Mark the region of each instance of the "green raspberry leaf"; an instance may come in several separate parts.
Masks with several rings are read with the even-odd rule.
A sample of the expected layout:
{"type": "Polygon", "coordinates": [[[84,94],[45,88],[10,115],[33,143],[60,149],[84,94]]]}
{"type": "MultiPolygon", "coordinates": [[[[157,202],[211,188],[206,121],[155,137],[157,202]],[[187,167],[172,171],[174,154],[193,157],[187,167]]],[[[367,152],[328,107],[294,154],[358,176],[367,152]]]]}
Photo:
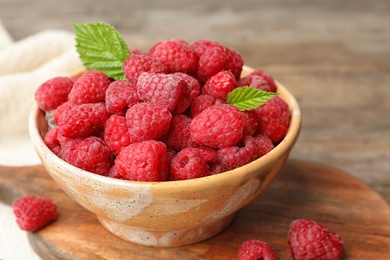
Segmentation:
{"type": "Polygon", "coordinates": [[[87,23],[80,23],[82,24],[74,23],[72,24],[76,37],[76,48],[83,64],[87,70],[96,70],[104,73],[109,77],[119,80],[124,80],[126,79],[122,69],[123,64],[126,58],[128,58],[131,54],[123,38],[111,25],[100,22],[95,23],[97,24],[87,23]]]}
{"type": "Polygon", "coordinates": [[[251,86],[244,86],[236,88],[230,92],[227,97],[226,103],[230,104],[236,107],[240,110],[243,111],[255,109],[265,103],[265,102],[278,95],[277,93],[264,91],[251,86]]]}

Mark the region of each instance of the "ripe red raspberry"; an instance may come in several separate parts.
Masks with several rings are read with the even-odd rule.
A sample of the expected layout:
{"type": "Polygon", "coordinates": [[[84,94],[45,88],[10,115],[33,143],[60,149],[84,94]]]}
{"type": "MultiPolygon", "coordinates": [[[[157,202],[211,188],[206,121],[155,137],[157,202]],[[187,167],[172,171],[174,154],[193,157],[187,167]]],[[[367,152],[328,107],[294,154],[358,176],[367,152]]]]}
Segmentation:
{"type": "Polygon", "coordinates": [[[271,91],[274,92],[276,91],[277,87],[273,77],[270,75],[266,73],[262,70],[256,70],[251,73],[251,75],[255,75],[260,76],[267,82],[270,87],[271,91]]]}
{"type": "Polygon", "coordinates": [[[160,43],[155,48],[153,53],[153,57],[160,62],[165,65],[170,73],[177,72],[182,72],[186,73],[190,72],[195,71],[197,67],[198,57],[194,51],[188,43],[183,40],[177,39],[171,39],[160,43]]]}
{"type": "Polygon", "coordinates": [[[117,179],[123,179],[122,177],[117,170],[115,163],[110,169],[108,174],[107,177],[109,177],[117,179]]]}
{"type": "Polygon", "coordinates": [[[166,66],[159,61],[150,56],[146,55],[133,54],[127,58],[124,62],[123,67],[123,71],[125,75],[129,82],[136,84],[139,75],[144,72],[164,73],[168,73],[166,66]]]}
{"type": "Polygon", "coordinates": [[[192,47],[198,56],[199,58],[198,62],[197,75],[202,82],[208,81],[206,80],[224,69],[226,63],[229,58],[226,53],[226,49],[224,46],[217,42],[206,40],[199,40],[191,44],[192,47]]]}
{"type": "Polygon", "coordinates": [[[70,79],[66,77],[57,77],[50,79],[45,82],[39,86],[35,93],[35,99],[38,105],[42,110],[47,111],[52,110],[56,108],[60,105],[68,100],[68,96],[73,86],[74,82],[70,79]]]}
{"type": "Polygon", "coordinates": [[[59,118],[65,110],[66,110],[72,107],[72,103],[71,105],[70,101],[67,101],[65,102],[60,105],[54,110],[53,117],[54,122],[58,124],[59,118]]]}
{"type": "Polygon", "coordinates": [[[183,113],[191,106],[191,102],[197,97],[199,96],[201,87],[200,86],[199,82],[193,77],[185,73],[179,72],[173,73],[186,81],[187,83],[186,87],[183,87],[181,96],[179,98],[178,102],[174,111],[174,113],[178,114],[182,114],[183,113]]]}
{"type": "Polygon", "coordinates": [[[171,171],[173,175],[175,180],[184,180],[198,178],[206,176],[208,172],[209,166],[204,158],[200,149],[192,147],[187,147],[177,153],[173,158],[171,162],[171,171]]]}
{"type": "Polygon", "coordinates": [[[183,89],[187,88],[188,83],[182,78],[176,75],[172,74],[153,73],[149,73],[145,72],[140,75],[138,79],[136,87],[138,95],[142,100],[147,102],[151,102],[162,105],[167,105],[169,110],[172,111],[175,109],[183,90],[183,89]]]}
{"type": "Polygon", "coordinates": [[[224,70],[220,72],[219,72],[208,79],[204,85],[202,89],[202,94],[205,95],[210,95],[217,99],[226,100],[228,93],[232,91],[236,86],[236,81],[235,77],[230,71],[224,70]]]}
{"type": "Polygon", "coordinates": [[[257,159],[267,153],[274,148],[273,144],[269,138],[265,136],[256,137],[248,136],[244,136],[242,142],[244,144],[242,147],[238,146],[234,146],[222,148],[217,151],[219,161],[221,165],[223,171],[231,170],[240,167],[249,163],[257,159]]]}
{"type": "Polygon", "coordinates": [[[264,91],[275,92],[276,90],[276,85],[271,86],[263,77],[258,75],[251,74],[247,76],[243,78],[242,78],[238,81],[237,86],[251,86],[264,91]]]}
{"type": "Polygon", "coordinates": [[[95,136],[91,136],[84,139],[74,139],[70,140],[63,146],[62,151],[62,158],[67,162],[81,169],[94,173],[101,175],[107,175],[111,166],[111,156],[110,151],[106,145],[103,140],[95,136]]]}
{"type": "Polygon", "coordinates": [[[139,103],[135,105],[128,109],[126,113],[126,117],[129,133],[131,143],[138,142],[146,140],[157,139],[164,135],[168,132],[170,125],[172,117],[171,113],[169,111],[167,106],[157,104],[149,102],[139,103]]]}
{"type": "Polygon", "coordinates": [[[192,119],[187,116],[182,114],[173,115],[168,133],[162,137],[162,141],[166,144],[168,148],[178,151],[183,149],[187,147],[195,145],[192,141],[190,134],[190,126],[192,119]]]}
{"type": "Polygon", "coordinates": [[[266,135],[271,139],[273,143],[277,143],[282,140],[286,133],[289,126],[291,113],[289,109],[288,105],[284,100],[277,96],[269,100],[259,107],[254,110],[256,113],[259,119],[258,133],[261,133],[266,135]]]}
{"type": "Polygon", "coordinates": [[[213,97],[209,95],[200,95],[194,99],[191,104],[190,111],[190,117],[193,118],[207,108],[214,105],[224,104],[226,102],[225,101],[220,99],[216,99],[213,97]]]}
{"type": "Polygon", "coordinates": [[[124,147],[130,144],[130,138],[128,132],[127,122],[125,116],[113,115],[105,122],[104,129],[104,140],[110,151],[115,155],[124,147]]]}
{"type": "Polygon", "coordinates": [[[54,128],[47,132],[44,138],[44,142],[49,149],[55,154],[59,157],[62,157],[61,146],[59,139],[59,135],[60,135],[58,126],[54,128]]]}
{"type": "Polygon", "coordinates": [[[138,96],[137,91],[134,85],[126,81],[119,80],[111,82],[106,92],[105,102],[107,110],[107,112],[111,114],[122,113],[124,114],[128,107],[130,107],[135,104],[141,101],[138,96]]]}
{"type": "Polygon", "coordinates": [[[240,78],[244,63],[242,56],[235,50],[231,48],[227,47],[226,48],[226,53],[228,57],[223,69],[231,71],[234,76],[235,76],[236,80],[239,80],[240,78]]]}
{"type": "Polygon", "coordinates": [[[105,107],[104,103],[93,103],[87,104],[76,105],[70,108],[65,110],[61,115],[58,120],[58,124],[60,128],[60,133],[64,136],[71,138],[83,138],[96,133],[102,130],[104,126],[104,122],[108,119],[108,113],[105,107]]]}
{"type": "Polygon", "coordinates": [[[105,99],[105,94],[108,87],[110,83],[110,81],[107,76],[103,73],[98,71],[90,70],[92,71],[87,71],[83,73],[79,79],[75,82],[73,87],[69,94],[69,100],[72,104],[76,105],[88,103],[94,103],[103,102],[105,99]]]}
{"type": "Polygon", "coordinates": [[[190,126],[191,137],[193,141],[199,144],[215,148],[221,148],[236,145],[243,135],[243,130],[244,126],[242,118],[242,114],[238,108],[228,104],[222,104],[218,105],[212,106],[204,110],[193,119],[190,126]]]}
{"type": "Polygon", "coordinates": [[[293,257],[297,260],[309,260],[313,259],[320,260],[327,260],[331,259],[334,260],[341,259],[342,255],[343,255],[344,245],[341,237],[318,223],[310,219],[298,219],[291,222],[288,237],[288,243],[293,257]]]}
{"type": "Polygon", "coordinates": [[[148,140],[131,144],[121,150],[115,160],[116,169],[121,177],[127,180],[140,181],[163,181],[167,179],[169,169],[166,145],[162,142],[153,140],[148,140]]]}
{"type": "Polygon", "coordinates": [[[246,135],[251,135],[251,136],[255,135],[256,132],[258,127],[258,118],[256,112],[252,110],[248,110],[250,111],[244,111],[242,112],[243,114],[244,130],[243,134],[246,135]]]}
{"type": "Polygon", "coordinates": [[[49,199],[41,198],[34,196],[25,196],[20,198],[13,202],[13,211],[16,218],[17,223],[22,230],[29,231],[36,231],[44,227],[57,218],[57,206],[49,199]]]}
{"type": "Polygon", "coordinates": [[[276,260],[276,257],[270,246],[266,243],[259,240],[248,240],[244,242],[243,242],[240,247],[238,253],[238,260],[256,260],[260,259],[267,260],[276,260]]]}

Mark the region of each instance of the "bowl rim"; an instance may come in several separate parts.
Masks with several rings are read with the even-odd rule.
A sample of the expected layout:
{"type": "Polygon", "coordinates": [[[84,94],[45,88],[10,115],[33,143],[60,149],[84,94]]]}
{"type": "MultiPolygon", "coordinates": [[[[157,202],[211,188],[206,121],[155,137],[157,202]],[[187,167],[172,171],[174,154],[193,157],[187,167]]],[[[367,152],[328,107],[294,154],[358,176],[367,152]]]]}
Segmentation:
{"type": "Polygon", "coordinates": [[[55,164],[57,168],[64,168],[82,178],[89,178],[95,181],[122,186],[132,187],[147,186],[160,187],[160,186],[168,188],[173,187],[193,185],[197,186],[199,185],[204,186],[212,180],[213,183],[228,179],[236,179],[237,175],[246,173],[242,171],[242,167],[255,167],[261,164],[275,163],[278,159],[291,150],[299,136],[301,125],[301,112],[297,101],[290,91],[280,83],[275,80],[277,87],[277,91],[280,97],[288,103],[291,113],[290,124],[285,136],[272,150],[265,155],[243,166],[213,175],[187,180],[162,181],[152,182],[125,180],[113,178],[92,173],[81,169],[66,162],[52,152],[46,145],[43,140],[42,133],[38,126],[40,117],[44,116],[44,112],[38,106],[36,101],[30,113],[28,122],[30,138],[43,165],[45,166],[41,154],[45,155],[46,159],[51,161],[55,164]]]}

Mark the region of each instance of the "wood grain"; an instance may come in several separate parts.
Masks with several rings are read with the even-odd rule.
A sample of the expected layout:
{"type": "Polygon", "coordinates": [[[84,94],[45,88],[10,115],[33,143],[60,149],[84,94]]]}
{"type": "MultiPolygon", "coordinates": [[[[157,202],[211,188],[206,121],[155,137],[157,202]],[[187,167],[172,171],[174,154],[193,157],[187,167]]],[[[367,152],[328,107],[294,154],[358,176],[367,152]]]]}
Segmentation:
{"type": "Polygon", "coordinates": [[[59,219],[39,232],[29,233],[29,240],[35,251],[44,259],[190,259],[235,259],[239,244],[248,239],[258,239],[269,242],[279,259],[291,259],[287,243],[287,235],[290,221],[299,218],[311,218],[319,222],[341,235],[345,243],[345,259],[390,259],[390,209],[385,201],[375,192],[356,178],[337,169],[320,164],[297,160],[289,160],[283,169],[263,194],[239,212],[233,223],[222,233],[202,243],[176,248],[154,248],[135,245],[113,236],[100,225],[94,215],[90,213],[71,200],[64,192],[60,190],[41,166],[18,168],[0,167],[0,198],[10,205],[15,198],[22,195],[31,194],[51,198],[58,205],[59,219]]]}

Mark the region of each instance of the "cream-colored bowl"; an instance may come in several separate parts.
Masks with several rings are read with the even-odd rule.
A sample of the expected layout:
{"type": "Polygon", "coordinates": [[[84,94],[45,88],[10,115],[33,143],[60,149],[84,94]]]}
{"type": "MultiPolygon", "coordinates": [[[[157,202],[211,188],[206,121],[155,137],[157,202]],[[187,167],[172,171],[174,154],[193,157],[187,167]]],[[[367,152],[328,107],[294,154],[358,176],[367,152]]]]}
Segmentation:
{"type": "Polygon", "coordinates": [[[192,180],[159,182],[141,182],[121,180],[97,175],[80,169],[64,161],[55,155],[43,142],[43,137],[47,131],[47,126],[44,113],[36,105],[32,110],[29,120],[29,130],[32,141],[45,169],[59,186],[75,201],[96,215],[101,224],[112,233],[121,238],[131,242],[147,246],[168,247],[180,246],[195,243],[211,237],[219,233],[229,225],[238,211],[264,191],[271,181],[283,166],[298,137],[301,124],[301,117],[299,107],[295,99],[285,87],[278,83],[279,96],[287,102],[292,112],[291,121],[288,131],[285,137],[274,149],[264,156],[242,167],[224,173],[192,180]]]}

